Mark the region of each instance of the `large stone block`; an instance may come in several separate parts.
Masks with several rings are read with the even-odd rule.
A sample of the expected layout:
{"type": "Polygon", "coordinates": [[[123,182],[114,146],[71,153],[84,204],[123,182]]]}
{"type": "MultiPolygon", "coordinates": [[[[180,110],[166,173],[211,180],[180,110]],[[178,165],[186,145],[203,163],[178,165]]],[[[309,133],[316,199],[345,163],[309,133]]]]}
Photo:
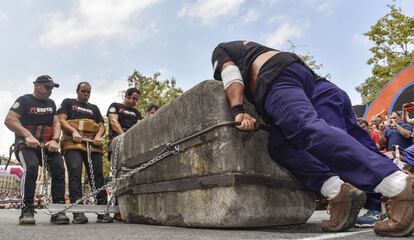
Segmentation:
{"type": "MultiPolygon", "coordinates": [[[[284,225],[305,223],[315,210],[315,196],[306,190],[292,177],[290,173],[270,159],[267,152],[267,132],[259,131],[252,133],[242,132],[233,127],[222,127],[199,138],[181,145],[181,152],[177,155],[171,156],[134,175],[122,183],[118,192],[121,215],[129,222],[198,227],[250,227],[284,225]]],[[[172,103],[158,110],[156,114],[139,122],[124,135],[124,144],[117,157],[117,169],[125,168],[134,168],[156,156],[165,149],[166,144],[173,142],[220,122],[233,120],[221,82],[211,80],[202,82],[178,98],[172,103]]],[[[253,112],[253,107],[247,103],[249,112],[253,112]]]]}

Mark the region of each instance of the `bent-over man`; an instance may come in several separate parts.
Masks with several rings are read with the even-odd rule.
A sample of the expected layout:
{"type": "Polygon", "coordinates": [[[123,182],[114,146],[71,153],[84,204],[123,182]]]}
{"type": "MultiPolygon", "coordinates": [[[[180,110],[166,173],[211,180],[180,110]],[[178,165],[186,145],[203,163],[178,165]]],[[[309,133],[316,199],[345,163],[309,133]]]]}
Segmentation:
{"type": "MultiPolygon", "coordinates": [[[[331,218],[321,222],[321,230],[328,232],[346,231],[353,226],[360,210],[366,199],[366,194],[361,190],[378,192],[389,199],[390,214],[389,219],[375,223],[374,228],[375,233],[381,236],[409,236],[414,229],[414,177],[403,172],[387,158],[363,145],[346,132],[329,124],[318,116],[317,107],[312,101],[315,85],[319,79],[297,55],[287,52],[282,52],[250,41],[233,41],[219,44],[211,55],[215,79],[222,80],[231,107],[231,111],[235,121],[242,122],[238,129],[247,131],[255,129],[256,119],[246,112],[243,106],[244,97],[255,105],[257,112],[271,124],[268,146],[270,156],[287,169],[308,189],[321,194],[329,199],[331,218]]],[[[327,95],[328,100],[335,101],[334,96],[327,95]]]]}

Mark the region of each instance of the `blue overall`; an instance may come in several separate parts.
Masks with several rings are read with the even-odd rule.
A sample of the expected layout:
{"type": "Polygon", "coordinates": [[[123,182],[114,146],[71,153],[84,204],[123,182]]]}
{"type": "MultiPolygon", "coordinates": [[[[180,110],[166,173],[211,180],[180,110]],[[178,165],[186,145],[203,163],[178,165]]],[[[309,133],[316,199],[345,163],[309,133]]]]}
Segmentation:
{"type": "Polygon", "coordinates": [[[270,156],[281,165],[286,168],[309,190],[319,193],[324,182],[331,176],[338,176],[343,180],[350,183],[360,189],[366,191],[372,191],[381,182],[383,178],[398,170],[397,166],[384,156],[364,145],[364,136],[360,138],[354,136],[366,135],[352,127],[353,123],[350,110],[343,103],[343,94],[338,94],[338,90],[334,95],[329,89],[334,84],[327,82],[320,84],[320,94],[315,94],[315,101],[313,98],[315,83],[313,74],[301,64],[293,63],[274,79],[268,90],[264,107],[266,112],[271,119],[272,125],[269,136],[268,148],[270,156]],[[336,118],[332,116],[332,112],[339,113],[336,118]],[[327,121],[323,120],[323,116],[327,118],[327,121]]]}
{"type": "MultiPolygon", "coordinates": [[[[367,148],[379,154],[380,153],[368,132],[359,126],[348,95],[341,89],[331,82],[324,80],[318,80],[315,84],[312,103],[320,118],[326,121],[329,125],[340,128],[346,132],[367,148]]],[[[364,207],[370,210],[376,210],[381,211],[381,194],[373,192],[366,192],[367,198],[364,207]]]]}

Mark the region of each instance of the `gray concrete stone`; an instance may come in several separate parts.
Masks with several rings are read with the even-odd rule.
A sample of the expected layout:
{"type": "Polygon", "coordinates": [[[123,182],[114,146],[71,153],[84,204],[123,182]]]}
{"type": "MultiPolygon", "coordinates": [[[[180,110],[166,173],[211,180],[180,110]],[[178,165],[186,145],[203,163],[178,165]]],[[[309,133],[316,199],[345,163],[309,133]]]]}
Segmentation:
{"type": "MultiPolygon", "coordinates": [[[[242,132],[232,127],[223,127],[183,146],[188,148],[178,155],[169,157],[143,171],[136,174],[122,184],[119,199],[121,215],[130,222],[143,222],[166,225],[201,227],[243,227],[270,226],[305,223],[315,209],[314,195],[303,189],[289,173],[269,158],[267,151],[267,134],[264,130],[253,133],[242,132]]],[[[163,150],[166,144],[173,142],[220,122],[232,120],[227,100],[221,82],[213,81],[204,81],[178,98],[172,103],[158,110],[156,114],[138,123],[124,135],[124,147],[120,151],[117,167],[135,167],[145,159],[149,160],[163,150]]],[[[249,112],[253,112],[253,107],[247,103],[249,112]]]]}

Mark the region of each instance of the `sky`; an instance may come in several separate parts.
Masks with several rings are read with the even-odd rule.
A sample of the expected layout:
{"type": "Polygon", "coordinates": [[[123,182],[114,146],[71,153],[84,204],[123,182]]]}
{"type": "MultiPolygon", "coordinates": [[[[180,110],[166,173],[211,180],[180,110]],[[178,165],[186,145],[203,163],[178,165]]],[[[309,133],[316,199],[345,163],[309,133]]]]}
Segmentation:
{"type": "MultiPolygon", "coordinates": [[[[128,87],[127,79],[135,69],[148,76],[156,72],[161,72],[161,80],[176,77],[178,87],[187,90],[206,79],[212,79],[211,52],[219,42],[235,40],[250,40],[281,50],[289,50],[292,42],[297,53],[312,55],[318,63],[323,65],[322,74],[330,73],[332,81],[349,94],[353,104],[359,104],[362,100],[354,88],[370,76],[371,68],[366,62],[372,56],[368,49],[373,46],[363,34],[390,10],[387,5],[394,2],[389,0],[184,0],[51,0],[0,0],[0,98],[0,117],[2,122],[13,103],[19,96],[33,92],[33,82],[38,75],[48,74],[62,86],[53,90],[52,98],[58,107],[64,98],[76,98],[76,85],[81,81],[88,81],[93,86],[90,101],[98,106],[104,115],[111,102],[122,101],[120,92],[128,87]]],[[[0,155],[6,155],[15,135],[0,123],[0,155]]],[[[405,15],[414,16],[414,0],[398,0],[394,3],[403,9],[405,15]]]]}

